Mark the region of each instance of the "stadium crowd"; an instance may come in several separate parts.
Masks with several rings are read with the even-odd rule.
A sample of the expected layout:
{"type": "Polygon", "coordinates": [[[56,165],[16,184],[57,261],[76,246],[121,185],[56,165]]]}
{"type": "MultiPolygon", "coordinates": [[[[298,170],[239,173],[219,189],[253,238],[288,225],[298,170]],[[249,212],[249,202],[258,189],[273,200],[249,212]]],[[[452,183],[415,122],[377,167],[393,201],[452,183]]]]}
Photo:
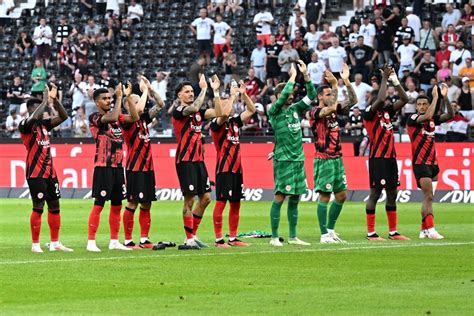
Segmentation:
{"type": "MultiPolygon", "coordinates": [[[[14,44],[0,56],[3,61],[26,61],[27,79],[18,70],[9,73],[8,86],[2,85],[1,108],[6,115],[1,122],[2,135],[14,138],[19,137],[18,124],[27,114],[25,102],[28,98],[42,93],[46,83],[51,82],[58,86],[60,100],[65,104],[69,118],[52,132],[52,137],[90,137],[88,118],[95,108],[93,94],[99,87],[113,90],[119,81],[133,80],[135,76],[152,75],[151,84],[171,111],[173,104],[173,87],[186,76],[199,93],[199,73],[218,74],[223,80],[223,94],[228,94],[232,79],[243,79],[249,95],[256,106],[256,113],[242,129],[244,135],[268,135],[273,133],[267,114],[270,107],[275,101],[274,86],[289,79],[288,72],[292,63],[299,59],[305,62],[315,88],[324,83],[324,70],[339,74],[345,61],[351,67],[351,81],[359,101],[351,110],[349,116],[338,116],[339,124],[344,127],[344,133],[354,139],[356,155],[367,155],[367,136],[362,124],[361,112],[365,109],[372,90],[378,90],[381,80],[380,70],[384,63],[393,64],[409,98],[409,102],[393,122],[402,140],[406,134],[406,121],[415,111],[415,98],[424,94],[430,97],[434,86],[443,81],[449,86],[448,98],[456,111],[454,119],[436,128],[437,141],[460,141],[471,139],[470,132],[474,123],[474,69],[472,65],[474,11],[468,1],[458,1],[453,4],[438,0],[421,7],[422,1],[372,1],[368,7],[355,0],[355,14],[348,24],[333,29],[327,19],[326,1],[266,1],[216,0],[193,3],[178,1],[154,1],[84,0],[75,2],[71,10],[60,15],[47,15],[55,1],[50,1],[49,6],[40,8],[25,19],[38,22],[32,28],[16,28],[18,21],[7,18],[14,2],[0,0],[0,30],[2,38],[12,29],[18,30],[14,44]],[[139,67],[124,73],[117,71],[110,57],[121,63],[121,55],[110,53],[117,47],[130,49],[132,55],[143,49],[146,43],[143,33],[151,27],[149,15],[159,17],[160,8],[172,7],[194,9],[195,16],[184,16],[183,20],[192,22],[183,25],[194,47],[182,68],[165,62],[158,68],[147,58],[138,58],[139,67]],[[250,33],[232,21],[243,15],[252,19],[247,23],[254,29],[250,33]]],[[[150,136],[171,135],[170,116],[165,113],[150,124],[150,136]]],[[[338,102],[348,102],[348,92],[340,78],[338,102]]],[[[388,86],[386,103],[394,103],[399,99],[393,86],[388,86]]],[[[184,49],[171,33],[166,40],[175,45],[171,52],[184,49]]],[[[245,103],[239,96],[234,105],[236,113],[242,113],[245,103]]],[[[306,93],[300,77],[296,86],[301,98],[306,93]]],[[[300,122],[306,136],[311,136],[307,120],[300,122]]],[[[49,112],[55,112],[52,104],[49,112]]],[[[164,43],[162,48],[171,49],[164,43]]]]}

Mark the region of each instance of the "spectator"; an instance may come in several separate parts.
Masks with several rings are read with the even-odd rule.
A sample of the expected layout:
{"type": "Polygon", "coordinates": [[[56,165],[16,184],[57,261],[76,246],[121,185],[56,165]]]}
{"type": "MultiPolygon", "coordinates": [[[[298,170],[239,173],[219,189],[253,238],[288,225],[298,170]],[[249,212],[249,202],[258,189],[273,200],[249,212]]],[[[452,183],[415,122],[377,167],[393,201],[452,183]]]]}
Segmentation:
{"type": "Polygon", "coordinates": [[[13,85],[9,87],[7,94],[7,98],[9,99],[9,103],[10,103],[8,111],[10,113],[13,109],[17,113],[19,113],[20,107],[27,97],[24,87],[22,84],[21,78],[19,76],[15,76],[13,81],[13,85]]]}
{"type": "Polygon", "coordinates": [[[193,88],[196,95],[198,94],[197,91],[200,91],[199,86],[199,75],[204,73],[206,62],[205,58],[201,57],[199,57],[191,66],[188,74],[188,78],[191,83],[193,88]]]}
{"type": "Polygon", "coordinates": [[[289,35],[291,40],[295,38],[295,34],[296,30],[298,30],[302,27],[307,28],[307,22],[305,17],[301,14],[301,9],[297,8],[293,10],[293,15],[290,17],[288,25],[287,32],[289,35]]]}
{"type": "Polygon", "coordinates": [[[208,7],[207,7],[209,12],[214,12],[223,13],[225,9],[226,1],[227,0],[210,0],[209,3],[208,7]]]}
{"type": "Polygon", "coordinates": [[[222,50],[226,44],[226,35],[232,33],[232,29],[226,22],[222,21],[222,15],[218,13],[215,17],[216,21],[213,26],[214,30],[214,38],[213,42],[214,46],[213,45],[214,51],[214,57],[217,61],[221,56],[222,54],[222,50]]]}
{"type": "Polygon", "coordinates": [[[278,85],[278,79],[281,74],[280,67],[278,63],[278,56],[281,51],[281,47],[277,43],[274,35],[271,35],[270,39],[270,43],[266,47],[267,60],[266,67],[266,71],[267,85],[271,87],[278,85]]]}
{"type": "Polygon", "coordinates": [[[79,5],[81,16],[85,14],[89,17],[92,17],[93,15],[93,0],[80,0],[79,5]]]}
{"type": "Polygon", "coordinates": [[[420,30],[422,26],[421,23],[420,19],[417,15],[413,14],[413,8],[411,7],[406,7],[406,11],[407,17],[406,15],[407,21],[407,25],[413,29],[414,33],[414,42],[418,47],[420,44],[420,30]]]}
{"type": "Polygon", "coordinates": [[[474,102],[474,90],[470,86],[470,79],[467,77],[463,77],[462,80],[462,86],[457,102],[460,106],[460,110],[465,111],[471,111],[473,110],[474,102]]]}
{"type": "Polygon", "coordinates": [[[431,79],[437,75],[438,69],[437,65],[431,60],[431,54],[429,51],[425,51],[421,60],[414,70],[414,73],[419,75],[420,83],[420,88],[427,92],[430,87],[431,87],[430,83],[431,79]]]}
{"type": "Polygon", "coordinates": [[[349,43],[351,48],[355,46],[356,46],[357,38],[359,35],[359,24],[355,23],[354,23],[350,25],[350,31],[351,31],[349,35],[349,43]]]}
{"type": "Polygon", "coordinates": [[[43,92],[46,82],[47,74],[42,62],[40,59],[36,59],[35,62],[35,66],[31,74],[31,79],[33,80],[33,84],[31,90],[31,92],[32,96],[42,98],[43,92]]]}
{"type": "Polygon", "coordinates": [[[389,30],[389,32],[392,36],[396,36],[397,31],[398,29],[401,25],[401,21],[402,17],[400,12],[400,8],[398,5],[394,5],[392,10],[391,10],[387,8],[383,9],[382,15],[389,30]]]}
{"type": "Polygon", "coordinates": [[[103,68],[101,72],[101,77],[98,84],[99,88],[105,88],[110,90],[108,91],[114,91],[115,87],[116,87],[117,83],[115,79],[111,78],[107,68],[103,68]]]}
{"type": "Polygon", "coordinates": [[[267,85],[255,76],[254,68],[250,68],[248,72],[248,76],[244,81],[246,88],[247,95],[255,102],[256,101],[260,101],[265,94],[267,90],[267,85]]]}
{"type": "Polygon", "coordinates": [[[466,77],[470,79],[470,87],[473,88],[474,88],[474,68],[472,65],[472,59],[473,58],[469,57],[465,59],[466,65],[466,66],[460,69],[459,72],[459,76],[462,77],[466,77]]]}
{"type": "Polygon", "coordinates": [[[88,137],[89,133],[88,122],[85,116],[83,108],[78,108],[76,112],[72,127],[73,131],[73,136],[77,138],[81,138],[88,137]]]}
{"type": "Polygon", "coordinates": [[[448,91],[447,96],[449,101],[452,102],[457,101],[461,93],[461,89],[453,83],[452,77],[447,77],[446,79],[446,83],[448,86],[448,91]]]}
{"type": "Polygon", "coordinates": [[[327,49],[327,64],[330,71],[334,73],[338,73],[342,71],[342,67],[344,63],[345,63],[347,59],[347,55],[345,49],[340,46],[339,45],[339,41],[337,37],[333,37],[331,41],[332,41],[332,46],[327,49]]]}
{"type": "Polygon", "coordinates": [[[461,41],[457,41],[455,50],[451,52],[450,59],[449,59],[451,66],[452,73],[453,77],[458,77],[459,75],[459,70],[462,68],[466,66],[466,59],[471,57],[471,53],[470,51],[465,49],[464,47],[464,43],[461,41]]]}
{"type": "Polygon", "coordinates": [[[354,75],[354,82],[351,83],[357,96],[358,102],[355,106],[356,106],[361,110],[365,110],[365,109],[367,105],[367,97],[369,93],[373,90],[371,86],[366,83],[362,81],[363,77],[362,74],[358,73],[354,75]]]}
{"type": "Polygon", "coordinates": [[[337,102],[342,105],[347,103],[349,99],[347,91],[347,87],[345,86],[344,82],[340,77],[338,80],[338,88],[337,92],[338,92],[337,98],[337,102]]]}
{"type": "Polygon", "coordinates": [[[92,45],[99,44],[101,41],[102,36],[101,35],[101,29],[99,25],[97,25],[94,19],[89,19],[88,23],[85,27],[84,31],[84,35],[88,37],[88,42],[92,45]]]}
{"type": "Polygon", "coordinates": [[[84,103],[86,119],[88,119],[91,113],[92,114],[95,110],[96,112],[96,106],[93,98],[93,94],[95,90],[99,88],[99,86],[95,83],[95,79],[93,75],[88,75],[87,78],[87,83],[82,81],[79,85],[79,89],[80,88],[84,96],[84,103]]]}
{"type": "Polygon", "coordinates": [[[63,43],[63,39],[73,37],[77,34],[77,30],[73,27],[68,24],[67,25],[67,20],[66,16],[62,15],[61,16],[59,20],[59,24],[56,27],[56,34],[55,39],[57,47],[57,51],[59,51],[63,43]]]}
{"type": "Polygon", "coordinates": [[[122,23],[122,25],[118,34],[121,41],[129,41],[132,37],[132,31],[130,25],[127,23],[122,23]]]}
{"type": "Polygon", "coordinates": [[[289,38],[287,34],[286,35],[285,25],[279,23],[277,35],[275,37],[277,44],[280,45],[281,48],[283,48],[284,42],[289,40],[289,38]]]}
{"type": "Polygon", "coordinates": [[[402,45],[398,46],[395,56],[400,64],[400,66],[398,74],[399,78],[402,78],[404,74],[402,72],[406,70],[413,71],[415,65],[414,60],[418,58],[423,52],[415,45],[410,43],[410,38],[406,35],[404,36],[402,45]]]}
{"type": "Polygon", "coordinates": [[[469,119],[465,117],[460,111],[460,105],[455,101],[451,101],[451,106],[454,110],[455,113],[452,119],[448,122],[449,128],[447,134],[447,142],[462,142],[466,141],[467,137],[467,133],[469,126],[469,119]]]}
{"type": "Polygon", "coordinates": [[[54,73],[53,73],[49,75],[48,81],[50,85],[53,84],[57,87],[57,98],[62,104],[63,100],[63,97],[64,95],[62,82],[58,82],[54,73]]]}
{"type": "Polygon", "coordinates": [[[279,54],[278,57],[278,63],[280,67],[281,71],[282,81],[287,81],[289,77],[288,72],[290,68],[292,62],[296,62],[299,58],[299,56],[296,50],[291,47],[290,43],[287,39],[284,43],[283,48],[279,54]]]}
{"type": "Polygon", "coordinates": [[[269,124],[268,119],[265,113],[265,109],[263,105],[261,103],[257,103],[255,104],[257,116],[257,130],[265,132],[269,127],[269,124]]]}
{"type": "Polygon", "coordinates": [[[470,4],[465,2],[464,7],[464,12],[459,23],[462,24],[462,30],[463,34],[467,37],[471,37],[471,40],[472,50],[474,50],[474,26],[473,28],[474,22],[474,13],[470,4]]]}
{"type": "Polygon", "coordinates": [[[99,15],[104,16],[106,12],[106,10],[107,0],[97,0],[95,1],[96,7],[96,14],[99,15]]]}
{"type": "Polygon", "coordinates": [[[461,18],[461,12],[457,9],[454,8],[453,5],[448,3],[447,5],[446,3],[446,13],[444,13],[441,24],[441,26],[446,33],[447,30],[449,25],[451,24],[456,27],[458,24],[461,18]]]}
{"type": "Polygon", "coordinates": [[[322,2],[326,3],[325,2],[325,0],[321,1],[322,0],[307,0],[306,3],[304,11],[305,11],[305,16],[308,24],[311,25],[311,24],[318,25],[320,24],[321,13],[323,9],[323,5],[322,2]]]}
{"type": "Polygon", "coordinates": [[[363,17],[363,22],[361,26],[360,25],[359,35],[362,35],[364,38],[364,45],[371,47],[375,46],[374,45],[374,41],[376,33],[375,27],[374,24],[370,23],[370,21],[369,17],[366,13],[363,17]]]}
{"type": "Polygon", "coordinates": [[[78,43],[73,45],[74,47],[75,54],[77,65],[77,66],[82,74],[86,74],[88,73],[87,66],[89,47],[89,41],[87,36],[80,34],[77,36],[78,43]]]}
{"type": "Polygon", "coordinates": [[[152,89],[158,93],[161,99],[166,103],[167,97],[166,95],[167,93],[168,80],[169,72],[157,71],[156,74],[156,80],[152,81],[151,85],[152,89]]]}
{"type": "Polygon", "coordinates": [[[9,111],[10,115],[6,117],[6,128],[8,137],[13,138],[18,138],[20,137],[20,133],[18,127],[22,119],[17,113],[16,109],[13,109],[9,111]]]}
{"type": "Polygon", "coordinates": [[[391,54],[393,49],[389,39],[390,37],[389,31],[387,27],[383,23],[382,18],[376,18],[375,21],[376,32],[374,45],[377,53],[379,67],[382,67],[386,63],[391,64],[391,58],[390,60],[391,54]]]}
{"type": "Polygon", "coordinates": [[[224,74],[225,72],[224,81],[224,90],[228,89],[230,88],[230,84],[232,80],[234,75],[235,69],[237,65],[236,55],[231,52],[227,53],[226,52],[223,62],[224,74]]]}
{"type": "Polygon", "coordinates": [[[15,46],[12,52],[12,56],[18,53],[25,56],[30,56],[32,53],[32,48],[33,50],[34,43],[30,36],[28,35],[26,31],[22,30],[21,30],[15,42],[15,46]]]}
{"type": "Polygon", "coordinates": [[[363,75],[363,81],[366,82],[368,81],[372,66],[373,62],[377,59],[377,52],[372,49],[371,47],[364,44],[364,38],[361,34],[357,40],[357,46],[351,49],[350,57],[353,73],[359,73],[363,75]]]}
{"type": "Polygon", "coordinates": [[[46,20],[43,16],[39,21],[39,25],[34,29],[33,39],[36,44],[36,58],[41,60],[47,69],[49,61],[51,54],[51,47],[53,34],[51,28],[46,24],[46,20]]]}
{"type": "Polygon", "coordinates": [[[199,17],[194,20],[191,24],[190,27],[192,31],[196,36],[198,43],[198,48],[200,56],[205,58],[207,65],[210,61],[211,45],[211,31],[214,24],[213,20],[207,17],[207,10],[203,7],[199,12],[199,17]]]}
{"type": "Polygon", "coordinates": [[[319,42],[317,46],[317,48],[315,52],[316,53],[318,54],[318,59],[326,62],[328,58],[327,55],[327,50],[325,49],[323,44],[319,42]]]}
{"type": "Polygon", "coordinates": [[[112,18],[114,19],[119,17],[120,13],[119,0],[107,0],[106,5],[106,17],[108,18],[112,18]]]}
{"type": "Polygon", "coordinates": [[[444,60],[448,61],[448,65],[449,63],[451,52],[447,49],[447,45],[445,42],[441,41],[439,45],[439,50],[436,52],[435,57],[435,61],[438,67],[441,68],[442,68],[442,63],[444,60]]]}
{"type": "Polygon", "coordinates": [[[419,94],[416,90],[416,86],[413,81],[408,81],[406,85],[407,89],[406,93],[408,98],[408,100],[406,104],[402,109],[402,113],[403,115],[401,121],[401,126],[405,127],[407,121],[410,116],[416,113],[416,99],[419,95],[419,94]]]}
{"type": "Polygon", "coordinates": [[[345,48],[348,54],[351,47],[349,40],[349,35],[350,35],[346,26],[345,25],[341,25],[339,28],[339,31],[336,32],[338,37],[340,41],[340,45],[345,48]]]}
{"type": "Polygon", "coordinates": [[[57,56],[57,60],[59,71],[60,78],[69,79],[73,76],[72,75],[76,68],[77,63],[75,53],[75,49],[69,44],[69,40],[67,37],[63,39],[63,43],[59,49],[57,56]]]}
{"type": "Polygon", "coordinates": [[[424,19],[423,22],[423,27],[420,31],[420,48],[423,50],[430,50],[431,54],[435,56],[436,48],[437,46],[439,41],[438,39],[437,32],[431,27],[431,23],[429,19],[424,19]]]}
{"type": "Polygon", "coordinates": [[[437,73],[437,77],[438,81],[446,81],[448,77],[451,78],[452,74],[452,72],[450,68],[449,63],[447,60],[443,60],[440,68],[437,73]]]}
{"type": "Polygon", "coordinates": [[[321,85],[323,80],[324,72],[327,69],[325,64],[321,59],[320,61],[317,52],[313,52],[311,56],[311,63],[309,63],[307,67],[311,80],[317,90],[317,87],[321,85]]]}
{"type": "Polygon", "coordinates": [[[453,51],[455,50],[457,41],[461,38],[460,37],[455,31],[455,29],[453,25],[451,23],[448,27],[448,30],[442,36],[442,41],[446,42],[448,46],[448,50],[452,52],[453,51]]]}
{"type": "Polygon", "coordinates": [[[304,36],[304,40],[306,40],[310,49],[312,50],[316,50],[317,45],[319,41],[320,34],[317,33],[316,27],[314,24],[310,24],[309,29],[309,30],[304,36]]]}
{"type": "Polygon", "coordinates": [[[408,21],[406,17],[401,18],[401,25],[397,30],[395,34],[394,48],[396,49],[403,44],[403,39],[408,38],[409,39],[409,43],[413,43],[414,41],[414,30],[409,26],[408,25],[408,21]]]}
{"type": "Polygon", "coordinates": [[[324,24],[323,22],[323,33],[320,38],[319,41],[324,45],[324,49],[328,49],[332,44],[332,40],[333,38],[337,38],[337,35],[330,30],[330,26],[329,23],[325,22],[324,24]]]}
{"type": "Polygon", "coordinates": [[[137,0],[131,0],[130,6],[128,6],[127,11],[127,22],[130,24],[134,25],[139,24],[144,14],[143,9],[141,5],[137,3],[137,0]]]}
{"type": "Polygon", "coordinates": [[[0,0],[0,34],[3,33],[3,27],[10,25],[10,19],[11,21],[10,13],[15,9],[15,5],[13,0],[0,0]]]}
{"type": "Polygon", "coordinates": [[[311,61],[311,55],[313,51],[310,51],[308,46],[307,42],[301,39],[301,45],[297,51],[300,59],[306,64],[310,63],[311,61]]]}
{"type": "Polygon", "coordinates": [[[256,14],[253,20],[253,23],[256,29],[257,39],[262,41],[263,45],[268,45],[270,42],[271,29],[271,25],[273,24],[274,19],[271,13],[267,8],[262,9],[264,10],[260,10],[260,12],[256,14]]]}
{"type": "Polygon", "coordinates": [[[116,35],[120,33],[120,28],[117,26],[112,18],[108,18],[107,21],[107,25],[102,28],[102,41],[108,41],[115,42],[116,38],[116,35]]]}
{"type": "Polygon", "coordinates": [[[74,81],[71,85],[69,89],[68,94],[72,96],[72,109],[75,110],[82,107],[84,103],[85,97],[84,93],[81,89],[81,87],[86,83],[82,84],[82,82],[83,76],[77,71],[74,75],[74,81]]]}
{"type": "Polygon", "coordinates": [[[345,128],[348,134],[349,133],[353,138],[354,157],[355,156],[359,156],[359,149],[362,139],[363,122],[361,113],[359,108],[355,106],[353,107],[352,108],[352,112],[349,116],[349,121],[346,123],[345,128]]]}
{"type": "Polygon", "coordinates": [[[242,11],[243,9],[242,5],[241,7],[242,1],[243,0],[228,0],[227,3],[227,5],[225,9],[226,12],[232,11],[233,15],[234,14],[239,11],[242,11]]]}

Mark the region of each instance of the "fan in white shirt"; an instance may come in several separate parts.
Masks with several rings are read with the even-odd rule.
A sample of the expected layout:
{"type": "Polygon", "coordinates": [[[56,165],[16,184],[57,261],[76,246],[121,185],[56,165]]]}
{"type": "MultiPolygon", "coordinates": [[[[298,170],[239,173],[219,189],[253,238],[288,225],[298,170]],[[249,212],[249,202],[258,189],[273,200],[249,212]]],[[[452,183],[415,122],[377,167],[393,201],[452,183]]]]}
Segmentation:
{"type": "Polygon", "coordinates": [[[319,86],[322,82],[324,74],[324,71],[327,69],[325,64],[323,60],[319,60],[318,54],[314,51],[311,56],[311,62],[308,64],[307,69],[310,76],[311,80],[314,85],[319,86]]]}
{"type": "Polygon", "coordinates": [[[359,35],[365,36],[364,37],[364,44],[373,48],[374,44],[374,41],[376,33],[375,25],[371,23],[370,22],[368,15],[364,15],[363,18],[363,22],[359,30],[359,35]]]}
{"type": "Polygon", "coordinates": [[[327,63],[331,72],[336,73],[341,72],[343,67],[343,65],[347,59],[347,54],[344,48],[340,46],[339,45],[339,39],[337,38],[332,38],[331,40],[332,46],[327,49],[327,63]]]}
{"type": "Polygon", "coordinates": [[[421,49],[415,45],[410,43],[410,39],[408,36],[404,36],[403,40],[403,44],[398,47],[395,55],[399,62],[400,62],[400,66],[398,74],[400,78],[404,76],[403,71],[408,70],[413,72],[415,64],[414,61],[416,59],[423,53],[421,49]]]}
{"type": "Polygon", "coordinates": [[[144,14],[142,6],[139,4],[137,4],[136,0],[131,0],[131,4],[128,8],[127,13],[127,19],[129,24],[136,24],[140,22],[143,15],[144,14]]]}
{"type": "Polygon", "coordinates": [[[359,74],[355,74],[354,79],[355,81],[351,83],[357,96],[358,103],[354,106],[357,106],[360,110],[364,110],[366,108],[367,104],[367,96],[373,89],[371,86],[364,82],[362,82],[362,78],[363,78],[362,74],[357,73],[359,74]]]}

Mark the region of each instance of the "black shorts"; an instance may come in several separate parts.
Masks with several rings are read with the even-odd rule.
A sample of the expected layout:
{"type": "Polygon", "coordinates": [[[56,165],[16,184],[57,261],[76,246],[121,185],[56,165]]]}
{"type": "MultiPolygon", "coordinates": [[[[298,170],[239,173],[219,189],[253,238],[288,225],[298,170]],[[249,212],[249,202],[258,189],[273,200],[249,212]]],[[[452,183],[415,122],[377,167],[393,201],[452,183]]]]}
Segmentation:
{"type": "Polygon", "coordinates": [[[51,177],[49,178],[31,178],[27,179],[28,184],[31,196],[33,200],[46,201],[53,201],[57,200],[61,197],[59,185],[57,177],[51,177]]]}
{"type": "Polygon", "coordinates": [[[279,78],[281,74],[281,72],[279,68],[267,67],[267,73],[266,75],[267,79],[270,78],[279,78]]]}
{"type": "Polygon", "coordinates": [[[46,44],[42,44],[37,46],[37,58],[42,59],[49,59],[51,55],[51,50],[50,45],[46,44]]]}
{"type": "Polygon", "coordinates": [[[243,177],[241,173],[236,173],[226,172],[217,174],[216,179],[216,200],[221,201],[228,201],[235,202],[239,201],[244,198],[243,189],[243,177]]]}
{"type": "Polygon", "coordinates": [[[92,197],[101,200],[108,201],[106,200],[119,201],[126,199],[126,191],[124,171],[122,167],[118,168],[106,167],[94,167],[93,182],[92,197]]]}
{"type": "Polygon", "coordinates": [[[211,53],[211,40],[198,40],[198,52],[201,53],[211,53]]]}
{"type": "Polygon", "coordinates": [[[184,195],[201,195],[207,192],[211,192],[210,182],[206,167],[203,161],[198,162],[182,162],[176,165],[177,174],[178,176],[181,190],[184,195]]]}
{"type": "Polygon", "coordinates": [[[127,200],[137,202],[147,202],[156,201],[155,178],[154,171],[140,172],[142,171],[126,171],[127,195],[127,200]]]}
{"type": "Polygon", "coordinates": [[[369,158],[369,170],[370,188],[377,188],[396,189],[399,185],[398,169],[397,162],[395,158],[369,158]]]}
{"type": "Polygon", "coordinates": [[[433,179],[436,178],[440,171],[438,165],[415,164],[414,164],[413,166],[413,170],[417,184],[417,185],[420,189],[420,182],[419,182],[421,178],[429,178],[433,179]]]}

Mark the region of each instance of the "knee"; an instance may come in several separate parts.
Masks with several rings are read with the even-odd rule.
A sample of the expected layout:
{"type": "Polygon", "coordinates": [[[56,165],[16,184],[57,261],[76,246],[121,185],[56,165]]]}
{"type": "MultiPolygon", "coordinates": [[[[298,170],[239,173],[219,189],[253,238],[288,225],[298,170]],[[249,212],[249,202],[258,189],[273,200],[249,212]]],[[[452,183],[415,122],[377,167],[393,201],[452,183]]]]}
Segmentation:
{"type": "Polygon", "coordinates": [[[433,198],[433,193],[431,192],[425,192],[424,195],[424,199],[427,201],[432,202],[433,198]]]}
{"type": "Polygon", "coordinates": [[[319,201],[325,203],[329,203],[330,201],[330,194],[326,193],[320,192],[319,199],[319,201]]]}
{"type": "Polygon", "coordinates": [[[336,194],[335,193],[335,198],[337,202],[341,203],[341,204],[345,202],[347,198],[347,192],[345,191],[341,191],[343,192],[340,192],[336,194]]]}
{"type": "Polygon", "coordinates": [[[97,199],[95,199],[94,204],[95,205],[99,206],[104,207],[105,203],[105,200],[97,199]]]}
{"type": "Polygon", "coordinates": [[[207,207],[210,203],[211,201],[211,197],[209,193],[204,194],[200,199],[200,202],[203,207],[207,207]]]}
{"type": "Polygon", "coordinates": [[[282,194],[275,194],[274,199],[274,201],[279,203],[283,203],[285,199],[285,196],[282,194]]]}
{"type": "Polygon", "coordinates": [[[145,202],[140,204],[141,208],[142,209],[146,210],[150,210],[151,208],[151,202],[145,202]]]}
{"type": "Polygon", "coordinates": [[[369,199],[373,202],[376,203],[380,197],[381,195],[381,191],[379,190],[375,190],[377,191],[371,191],[369,195],[369,199]]]}

